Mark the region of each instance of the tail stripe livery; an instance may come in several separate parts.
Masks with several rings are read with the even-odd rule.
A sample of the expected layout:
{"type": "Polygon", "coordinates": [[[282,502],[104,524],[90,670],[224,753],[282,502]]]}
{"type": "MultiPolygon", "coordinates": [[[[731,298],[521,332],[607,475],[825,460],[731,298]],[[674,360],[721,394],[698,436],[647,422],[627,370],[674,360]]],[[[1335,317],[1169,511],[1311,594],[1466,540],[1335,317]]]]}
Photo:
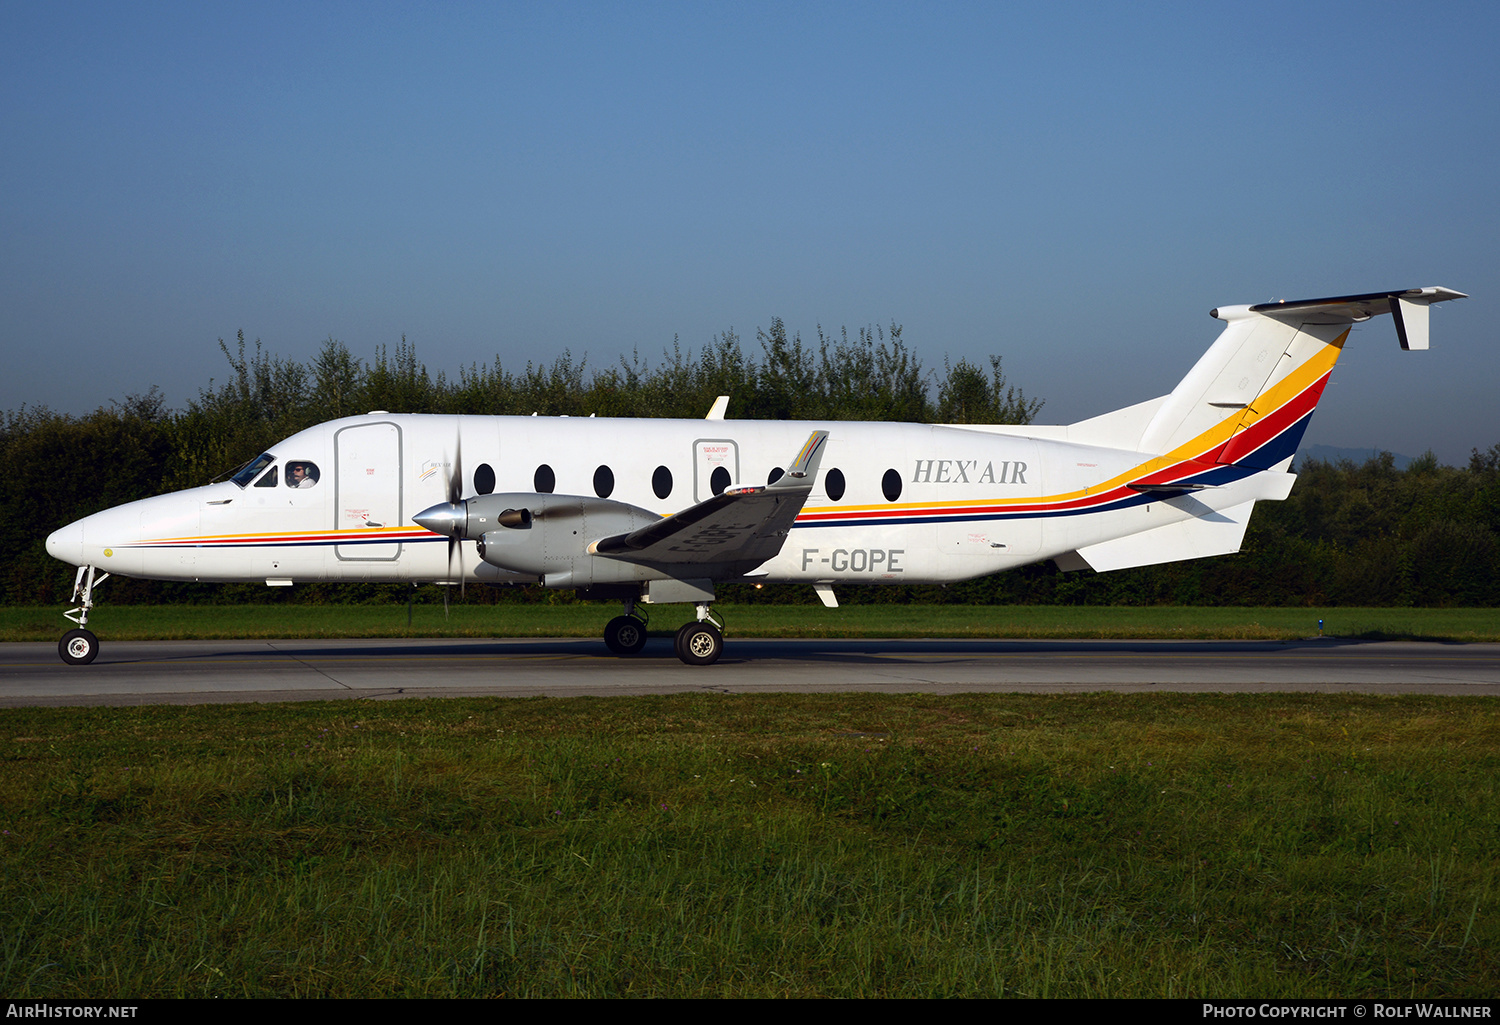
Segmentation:
{"type": "Polygon", "coordinates": [[[1230,417],[1163,456],[1151,459],[1085,490],[1041,498],[941,503],[916,503],[891,507],[869,506],[843,508],[820,506],[805,511],[797,526],[810,526],[908,522],[937,522],[947,519],[1000,519],[1020,517],[1075,515],[1158,500],[1133,489],[1132,485],[1192,484],[1217,486],[1266,470],[1294,454],[1347,336],[1346,332],[1256,400],[1256,405],[1268,412],[1248,409],[1240,420],[1230,417]]]}
{"type": "Polygon", "coordinates": [[[1426,348],[1428,305],[1465,296],[1450,289],[1431,288],[1215,309],[1212,316],[1228,321],[1224,332],[1163,405],[1147,428],[1138,449],[1165,453],[1084,490],[1042,497],[937,503],[910,503],[898,506],[810,507],[797,520],[798,527],[858,526],[1074,516],[1160,501],[1159,489],[1165,485],[1218,487],[1291,461],[1349,335],[1349,325],[1389,311],[1396,315],[1402,348],[1426,348]]]}

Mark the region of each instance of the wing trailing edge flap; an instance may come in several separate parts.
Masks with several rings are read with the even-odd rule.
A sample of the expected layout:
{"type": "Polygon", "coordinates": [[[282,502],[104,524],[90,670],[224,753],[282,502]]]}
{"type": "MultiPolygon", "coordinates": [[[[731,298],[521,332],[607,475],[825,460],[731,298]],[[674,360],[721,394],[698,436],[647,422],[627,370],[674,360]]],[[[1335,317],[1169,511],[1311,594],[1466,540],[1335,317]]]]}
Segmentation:
{"type": "Polygon", "coordinates": [[[731,487],[712,498],[636,530],[600,539],[589,546],[589,554],[630,562],[656,565],[759,564],[779,554],[789,531],[812,489],[828,436],[826,431],[813,431],[784,476],[767,486],[731,487]]]}

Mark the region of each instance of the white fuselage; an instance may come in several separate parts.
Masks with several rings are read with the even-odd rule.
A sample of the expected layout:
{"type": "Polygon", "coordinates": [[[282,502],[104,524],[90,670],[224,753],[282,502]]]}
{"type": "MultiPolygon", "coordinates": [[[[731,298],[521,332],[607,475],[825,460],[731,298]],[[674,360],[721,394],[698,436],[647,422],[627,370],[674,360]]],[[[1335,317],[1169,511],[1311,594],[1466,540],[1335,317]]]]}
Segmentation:
{"type": "MultiPolygon", "coordinates": [[[[381,414],[341,419],[302,431],[268,450],[274,462],[245,485],[227,481],[131,503],[84,518],[52,534],[48,552],[65,561],[131,577],[208,581],[446,581],[467,580],[524,583],[539,579],[482,562],[467,541],[462,560],[449,561],[449,539],[416,525],[412,515],[443,501],[455,453],[461,452],[462,495],[527,491],[605,497],[666,517],[734,485],[762,485],[790,460],[812,429],[830,433],[813,491],[778,555],[746,576],[770,582],[946,583],[997,572],[1187,519],[1195,513],[1179,501],[1128,491],[1120,482],[1150,465],[1150,455],[1032,436],[1026,428],[967,428],[909,424],[417,415],[381,414]],[[291,487],[291,465],[308,463],[315,484],[291,487]]],[[[1225,508],[1251,498],[1232,485],[1189,503],[1225,508]]],[[[578,536],[579,554],[596,537],[578,536]]]]}

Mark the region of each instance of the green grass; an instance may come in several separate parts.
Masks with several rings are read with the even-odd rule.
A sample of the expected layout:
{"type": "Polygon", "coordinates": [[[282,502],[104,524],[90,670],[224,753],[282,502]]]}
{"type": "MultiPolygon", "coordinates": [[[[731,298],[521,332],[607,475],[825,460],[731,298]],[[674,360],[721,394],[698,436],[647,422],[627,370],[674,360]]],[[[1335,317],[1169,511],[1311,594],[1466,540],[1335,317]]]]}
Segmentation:
{"type": "Polygon", "coordinates": [[[1500,987],[1500,794],[1500,703],[1493,699],[1323,695],[833,696],[692,694],[666,697],[497,700],[0,711],[0,989],[15,998],[314,996],[720,996],[1491,997],[1500,987]]]}
{"type": "MultiPolygon", "coordinates": [[[[1500,641],[1500,609],[1323,608],[854,605],[831,610],[818,606],[722,604],[714,605],[732,636],[847,637],[1299,639],[1317,635],[1320,618],[1326,635],[1352,638],[1500,641]]],[[[608,618],[618,614],[617,603],[570,603],[555,605],[454,605],[446,616],[440,605],[413,605],[409,628],[407,606],[353,605],[99,606],[89,626],[107,640],[338,637],[598,636],[608,618]]],[[[0,641],[54,641],[67,625],[56,608],[0,607],[0,641]]],[[[692,616],[689,605],[652,608],[651,630],[667,635],[692,616]]]]}

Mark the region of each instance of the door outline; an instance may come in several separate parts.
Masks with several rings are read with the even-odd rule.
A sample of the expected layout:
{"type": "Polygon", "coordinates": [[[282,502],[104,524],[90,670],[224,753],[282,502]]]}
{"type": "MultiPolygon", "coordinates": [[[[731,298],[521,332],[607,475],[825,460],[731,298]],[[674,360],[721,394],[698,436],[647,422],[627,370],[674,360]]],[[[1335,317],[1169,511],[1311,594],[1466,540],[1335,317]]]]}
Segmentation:
{"type": "Polygon", "coordinates": [[[718,438],[699,438],[693,442],[694,502],[702,502],[713,496],[711,481],[713,470],[722,465],[730,472],[730,483],[740,484],[738,449],[737,442],[732,439],[718,438]],[[706,450],[705,446],[724,447],[723,451],[706,450]]]}
{"type": "MultiPolygon", "coordinates": [[[[346,470],[341,438],[346,432],[366,430],[377,427],[388,427],[394,430],[394,463],[395,504],[394,517],[391,521],[381,521],[381,526],[396,527],[403,523],[402,512],[404,505],[404,480],[401,470],[402,463],[403,437],[400,425],[389,421],[380,421],[357,424],[342,428],[335,433],[334,445],[335,463],[335,498],[333,510],[335,532],[348,527],[343,521],[343,501],[346,489],[346,470]]],[[[393,562],[400,558],[402,545],[400,541],[385,543],[335,544],[335,556],[340,561],[393,562]]]]}

